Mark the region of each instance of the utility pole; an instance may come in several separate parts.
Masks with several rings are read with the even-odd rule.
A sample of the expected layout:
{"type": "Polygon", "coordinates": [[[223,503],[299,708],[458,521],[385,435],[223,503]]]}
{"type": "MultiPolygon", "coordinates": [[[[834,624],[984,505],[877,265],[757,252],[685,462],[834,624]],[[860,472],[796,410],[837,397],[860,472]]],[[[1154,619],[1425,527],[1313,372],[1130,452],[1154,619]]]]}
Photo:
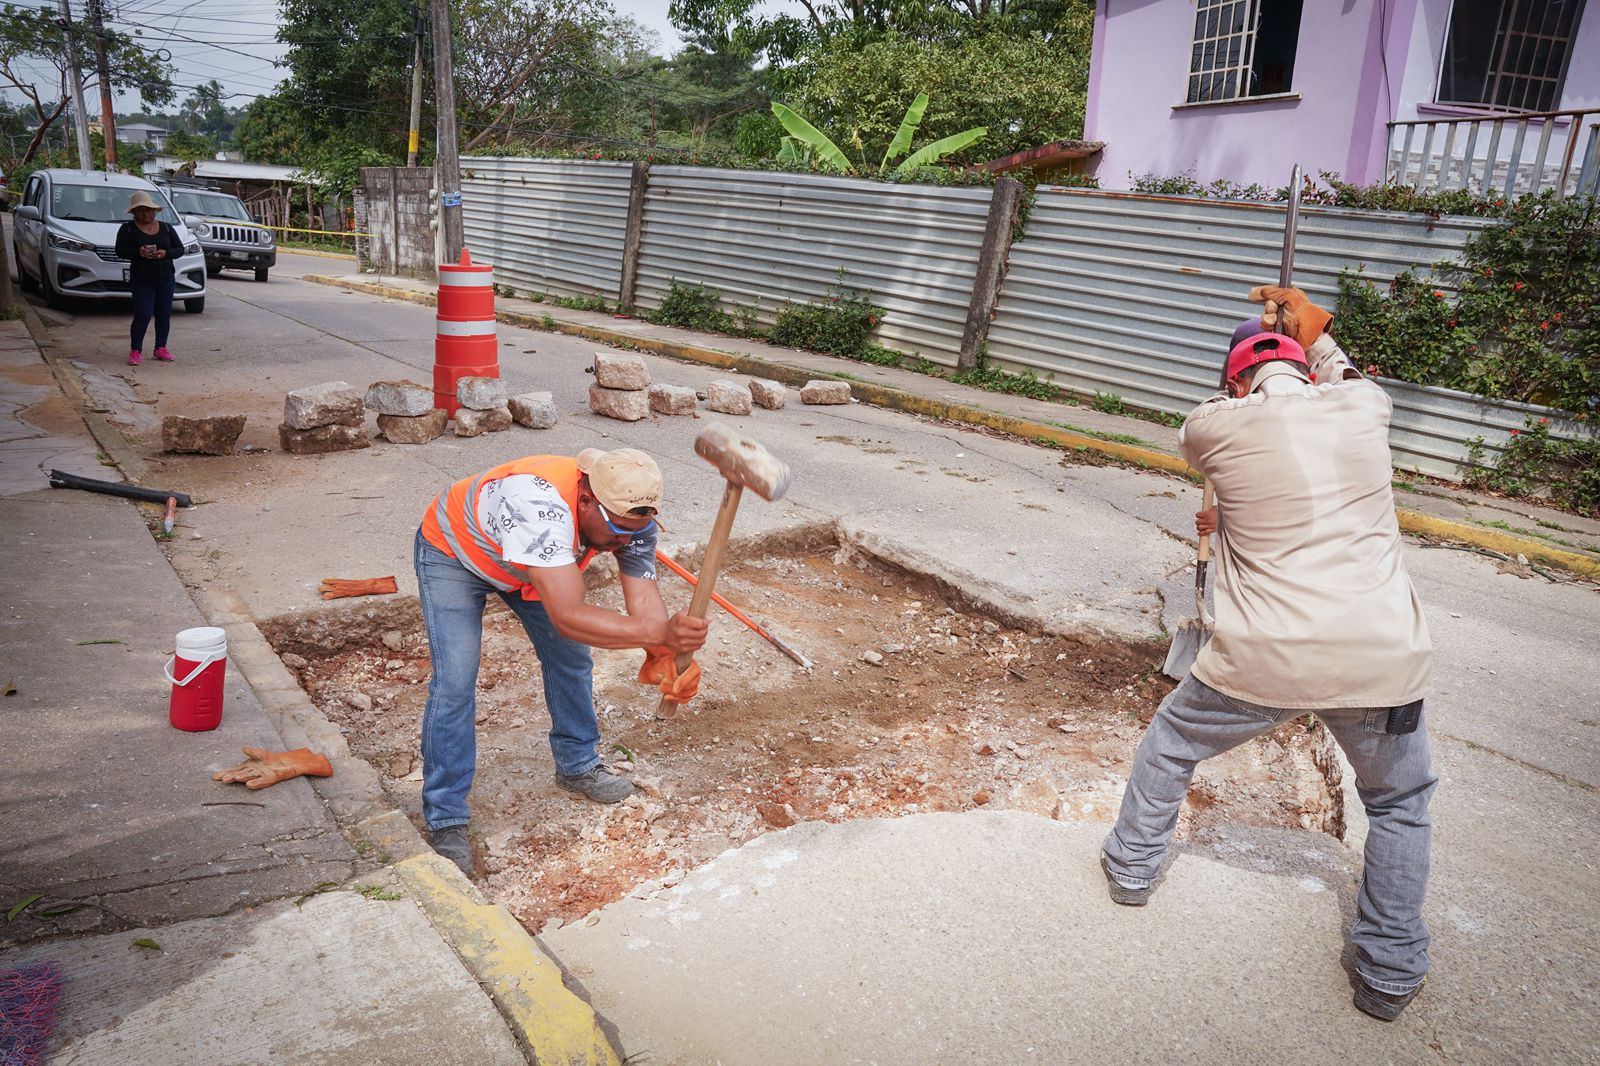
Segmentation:
{"type": "Polygon", "coordinates": [[[94,31],[94,45],[100,90],[105,162],[106,172],[117,171],[116,128],[113,107],[113,98],[106,50],[102,0],[88,0],[88,12],[94,31]]]}
{"type": "Polygon", "coordinates": [[[445,262],[452,263],[459,261],[464,245],[457,122],[453,77],[452,36],[450,22],[450,0],[432,0],[432,25],[435,62],[435,92],[437,112],[435,182],[439,197],[440,227],[445,262]]]}
{"type": "Polygon", "coordinates": [[[73,32],[69,0],[58,0],[61,16],[57,23],[63,31],[70,86],[75,113],[75,122],[80,170],[92,170],[93,161],[82,89],[82,79],[73,32]]]}
{"type": "Polygon", "coordinates": [[[407,168],[415,168],[418,164],[423,78],[423,67],[424,21],[420,0],[418,0],[414,18],[414,34],[415,40],[409,126],[407,168]]]}

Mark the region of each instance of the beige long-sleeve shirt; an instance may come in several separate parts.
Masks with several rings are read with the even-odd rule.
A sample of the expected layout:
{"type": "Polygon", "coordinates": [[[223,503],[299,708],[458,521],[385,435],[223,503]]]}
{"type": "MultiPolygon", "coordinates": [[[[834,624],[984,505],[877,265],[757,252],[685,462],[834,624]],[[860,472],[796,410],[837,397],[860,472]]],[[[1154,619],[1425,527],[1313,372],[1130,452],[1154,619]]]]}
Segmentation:
{"type": "Polygon", "coordinates": [[[1215,487],[1221,522],[1214,553],[1216,628],[1193,667],[1197,678],[1226,695],[1267,706],[1298,709],[1397,706],[1422,697],[1430,682],[1433,648],[1421,605],[1404,566],[1391,486],[1392,470],[1388,439],[1392,403],[1379,387],[1363,378],[1326,334],[1308,350],[1312,380],[1288,364],[1263,365],[1249,397],[1210,399],[1189,415],[1179,437],[1185,456],[1215,487]]]}

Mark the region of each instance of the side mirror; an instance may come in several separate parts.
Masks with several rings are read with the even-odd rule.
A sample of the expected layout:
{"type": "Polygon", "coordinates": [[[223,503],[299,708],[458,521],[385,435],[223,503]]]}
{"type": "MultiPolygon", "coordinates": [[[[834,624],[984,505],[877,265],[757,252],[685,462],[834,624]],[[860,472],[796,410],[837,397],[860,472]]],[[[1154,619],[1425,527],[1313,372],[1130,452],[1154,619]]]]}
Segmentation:
{"type": "Polygon", "coordinates": [[[23,205],[17,207],[14,212],[14,216],[18,219],[31,220],[36,221],[40,219],[40,211],[37,205],[23,205]]]}

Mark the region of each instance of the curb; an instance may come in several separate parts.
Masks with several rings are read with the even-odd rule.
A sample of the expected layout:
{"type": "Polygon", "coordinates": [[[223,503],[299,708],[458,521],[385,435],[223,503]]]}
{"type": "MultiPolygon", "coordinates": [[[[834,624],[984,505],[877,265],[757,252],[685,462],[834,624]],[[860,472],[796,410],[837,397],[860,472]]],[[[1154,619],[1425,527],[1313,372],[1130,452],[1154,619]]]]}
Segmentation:
{"type": "Polygon", "coordinates": [[[280,246],[278,250],[284,254],[299,255],[338,260],[356,262],[359,257],[350,253],[337,253],[317,250],[294,248],[285,248],[280,246]]]}
{"type": "MultiPolygon", "coordinates": [[[[543,317],[496,309],[496,320],[510,325],[546,329],[609,344],[798,385],[821,375],[847,379],[856,398],[864,403],[926,417],[998,431],[1050,446],[1097,452],[1143,469],[1160,471],[1198,482],[1199,477],[1181,457],[1141,446],[1115,442],[962,404],[948,402],[837,374],[808,370],[756,357],[551,318],[555,326],[546,325],[543,317]]],[[[1515,534],[1487,529],[1407,509],[1395,509],[1401,531],[1471,546],[1513,557],[1518,555],[1586,578],[1600,578],[1600,558],[1564,550],[1515,534]]],[[[436,295],[366,280],[307,274],[302,280],[435,307],[436,295]]]]}

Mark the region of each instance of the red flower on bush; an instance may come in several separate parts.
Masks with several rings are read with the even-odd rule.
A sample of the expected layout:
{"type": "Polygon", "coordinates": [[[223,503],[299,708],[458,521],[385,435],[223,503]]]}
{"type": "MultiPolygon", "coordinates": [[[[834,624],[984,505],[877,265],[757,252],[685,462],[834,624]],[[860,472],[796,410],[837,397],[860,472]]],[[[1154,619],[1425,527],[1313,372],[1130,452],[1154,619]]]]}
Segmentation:
{"type": "Polygon", "coordinates": [[[1448,323],[1448,327],[1452,329],[1457,328],[1457,319],[1451,319],[1448,323]]]}
{"type": "Polygon", "coordinates": [[[1484,277],[1489,278],[1493,278],[1493,272],[1492,268],[1485,267],[1482,273],[1484,277]]]}
{"type": "Polygon", "coordinates": [[[1377,366],[1374,364],[1369,364],[1366,368],[1366,374],[1377,374],[1377,366]]]}
{"type": "Polygon", "coordinates": [[[1519,429],[1512,429],[1509,431],[1511,436],[1519,436],[1521,432],[1519,429]]]}
{"type": "Polygon", "coordinates": [[[1520,291],[1525,288],[1525,284],[1520,281],[1516,281],[1513,286],[1514,291],[1520,291]]]}
{"type": "Polygon", "coordinates": [[[1540,424],[1549,424],[1551,420],[1547,417],[1538,419],[1540,424]]]}
{"type": "Polygon", "coordinates": [[[1562,312],[1555,312],[1551,317],[1551,321],[1556,322],[1561,321],[1562,316],[1562,312]]]}
{"type": "Polygon", "coordinates": [[[1540,327],[1542,331],[1547,331],[1550,327],[1550,322],[1547,320],[1541,322],[1541,326],[1540,327]]]}
{"type": "Polygon", "coordinates": [[[1446,298],[1444,292],[1440,290],[1434,290],[1433,294],[1435,298],[1442,299],[1446,298]]]}

